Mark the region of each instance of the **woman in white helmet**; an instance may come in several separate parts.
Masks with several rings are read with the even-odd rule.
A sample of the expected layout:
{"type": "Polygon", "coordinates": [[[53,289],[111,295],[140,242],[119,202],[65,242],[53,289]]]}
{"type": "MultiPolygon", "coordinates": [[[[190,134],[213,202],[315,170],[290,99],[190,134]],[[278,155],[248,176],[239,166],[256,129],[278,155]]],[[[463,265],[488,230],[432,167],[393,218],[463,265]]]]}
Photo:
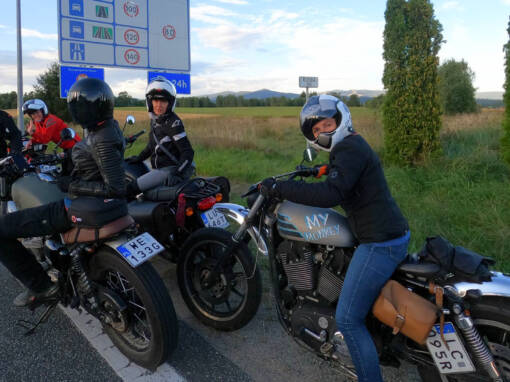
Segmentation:
{"type": "Polygon", "coordinates": [[[311,183],[292,181],[275,181],[272,177],[262,181],[261,192],[269,196],[307,205],[328,208],[340,205],[346,213],[352,230],[360,244],[357,248],[348,268],[336,311],[336,321],[348,347],[360,381],[382,382],[377,351],[370,334],[365,325],[365,318],[383,286],[406,256],[410,234],[407,222],[391,195],[378,157],[365,140],[353,130],[350,112],[345,104],[335,97],[327,95],[312,96],[302,109],[300,116],[301,130],[309,145],[317,149],[330,152],[327,178],[325,182],[311,183]]]}
{"type": "Polygon", "coordinates": [[[160,185],[172,186],[191,177],[194,171],[193,162],[194,152],[184,128],[183,122],[174,111],[176,103],[176,90],[173,84],[164,77],[158,76],[149,83],[145,92],[147,109],[151,120],[151,129],[147,146],[138,155],[125,159],[129,163],[140,162],[150,157],[153,170],[128,185],[128,195],[134,195],[160,185]]]}

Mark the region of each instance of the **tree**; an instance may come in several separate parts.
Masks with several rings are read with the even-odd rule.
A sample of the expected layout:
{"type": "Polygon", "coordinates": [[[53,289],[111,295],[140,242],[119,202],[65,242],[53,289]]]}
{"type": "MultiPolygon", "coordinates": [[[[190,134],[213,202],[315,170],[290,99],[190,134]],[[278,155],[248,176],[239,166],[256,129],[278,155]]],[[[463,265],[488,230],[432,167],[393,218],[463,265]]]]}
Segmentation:
{"type": "Polygon", "coordinates": [[[442,26],[434,16],[433,7],[429,0],[388,0],[385,15],[386,23],[384,33],[384,51],[383,55],[385,62],[383,81],[386,92],[383,107],[383,122],[385,134],[385,156],[389,161],[402,164],[413,164],[439,149],[439,132],[441,124],[437,69],[438,65],[438,54],[442,40],[442,26]]]}
{"type": "Polygon", "coordinates": [[[445,114],[470,113],[477,111],[477,106],[475,98],[475,89],[472,83],[475,75],[464,60],[459,62],[451,59],[444,62],[438,69],[439,83],[439,90],[441,102],[445,114]]]}
{"type": "Polygon", "coordinates": [[[504,160],[510,165],[510,21],[508,22],[507,32],[509,37],[509,41],[504,45],[505,59],[505,79],[504,88],[505,90],[503,98],[505,109],[504,117],[502,125],[503,125],[503,136],[501,140],[501,154],[504,160]]]}
{"type": "Polygon", "coordinates": [[[59,76],[60,72],[60,67],[58,63],[54,62],[50,66],[46,72],[37,77],[36,82],[37,82],[34,88],[33,97],[42,99],[48,107],[50,113],[54,114],[66,121],[71,121],[71,116],[68,110],[66,100],[60,98],[60,80],[59,76]]]}
{"type": "Polygon", "coordinates": [[[357,107],[361,106],[361,104],[360,97],[356,94],[351,94],[348,99],[347,102],[347,106],[352,107],[357,107]]]}

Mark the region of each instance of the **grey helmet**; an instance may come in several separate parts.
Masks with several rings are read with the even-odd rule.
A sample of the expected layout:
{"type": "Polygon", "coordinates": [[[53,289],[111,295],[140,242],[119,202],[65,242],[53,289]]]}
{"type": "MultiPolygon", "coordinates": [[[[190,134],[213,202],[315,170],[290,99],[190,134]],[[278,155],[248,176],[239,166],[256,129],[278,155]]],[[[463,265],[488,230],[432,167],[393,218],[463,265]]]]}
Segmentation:
{"type": "Polygon", "coordinates": [[[43,100],[39,99],[31,99],[26,101],[25,101],[23,105],[22,106],[22,110],[23,114],[30,114],[39,110],[42,112],[44,119],[48,114],[49,112],[47,106],[43,100]]]}
{"type": "Polygon", "coordinates": [[[354,133],[350,111],[344,103],[334,96],[323,94],[323,95],[310,97],[308,101],[303,107],[300,114],[300,125],[302,132],[310,146],[316,149],[330,152],[333,147],[347,136],[354,133]],[[312,129],[315,124],[326,118],[334,118],[336,122],[337,127],[334,131],[327,133],[321,133],[316,139],[313,134],[312,129]]]}

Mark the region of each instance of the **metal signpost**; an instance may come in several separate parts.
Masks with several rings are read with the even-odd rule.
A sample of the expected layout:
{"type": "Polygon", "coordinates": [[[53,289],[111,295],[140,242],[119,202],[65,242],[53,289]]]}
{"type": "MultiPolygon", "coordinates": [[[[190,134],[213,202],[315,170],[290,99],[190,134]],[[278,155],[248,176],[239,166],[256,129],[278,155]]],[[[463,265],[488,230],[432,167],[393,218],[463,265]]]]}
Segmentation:
{"type": "MultiPolygon", "coordinates": [[[[189,76],[190,69],[189,8],[189,0],[58,0],[59,26],[59,59],[61,64],[141,69],[167,72],[189,76]]],[[[183,89],[189,95],[189,79],[183,89]]]]}
{"type": "Polygon", "coordinates": [[[308,77],[300,76],[299,79],[299,87],[302,88],[306,88],[306,101],[308,101],[309,96],[308,89],[311,88],[318,88],[318,77],[308,77]]]}

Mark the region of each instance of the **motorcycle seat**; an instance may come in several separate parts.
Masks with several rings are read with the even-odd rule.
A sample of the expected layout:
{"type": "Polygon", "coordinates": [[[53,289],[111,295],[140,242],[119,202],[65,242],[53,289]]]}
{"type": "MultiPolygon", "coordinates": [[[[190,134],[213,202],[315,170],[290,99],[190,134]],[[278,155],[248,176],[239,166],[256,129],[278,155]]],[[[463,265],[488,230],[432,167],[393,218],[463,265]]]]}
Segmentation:
{"type": "Polygon", "coordinates": [[[69,244],[89,242],[93,242],[99,240],[108,238],[124,230],[134,223],[133,219],[129,214],[124,216],[106,224],[103,226],[98,228],[74,227],[66,232],[61,234],[63,240],[65,244],[69,244]]]}
{"type": "Polygon", "coordinates": [[[180,184],[173,186],[159,186],[148,190],[144,192],[144,199],[150,201],[163,201],[170,202],[176,199],[179,194],[183,188],[185,184],[180,184]]]}
{"type": "Polygon", "coordinates": [[[423,277],[428,278],[433,276],[439,272],[441,268],[438,264],[430,263],[424,263],[404,262],[397,268],[397,272],[402,273],[411,274],[418,277],[423,277]]]}

